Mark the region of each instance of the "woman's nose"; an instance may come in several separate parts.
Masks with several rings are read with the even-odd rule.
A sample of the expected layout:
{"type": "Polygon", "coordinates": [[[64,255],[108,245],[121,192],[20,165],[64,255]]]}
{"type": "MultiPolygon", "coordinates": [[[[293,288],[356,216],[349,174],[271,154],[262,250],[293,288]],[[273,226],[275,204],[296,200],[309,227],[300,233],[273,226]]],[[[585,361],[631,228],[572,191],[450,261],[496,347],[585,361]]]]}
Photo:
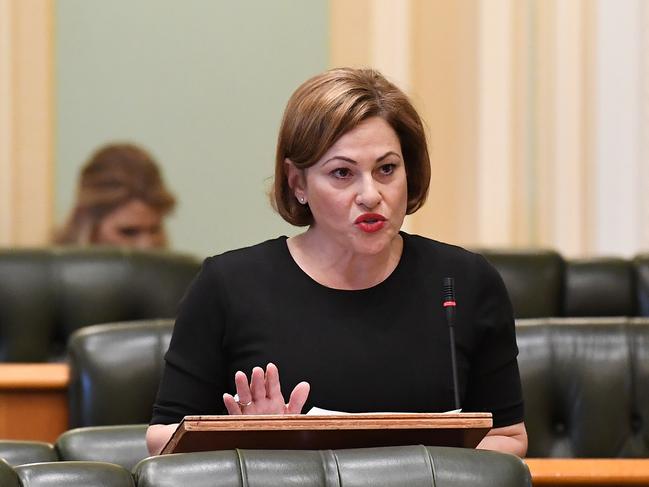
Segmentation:
{"type": "Polygon", "coordinates": [[[381,194],[374,179],[370,177],[362,179],[359,184],[359,187],[355,202],[359,205],[361,205],[367,208],[374,208],[379,204],[382,198],[381,194]]]}
{"type": "Polygon", "coordinates": [[[163,245],[163,240],[160,234],[157,233],[141,232],[133,242],[133,246],[138,249],[147,249],[158,248],[163,245]]]}

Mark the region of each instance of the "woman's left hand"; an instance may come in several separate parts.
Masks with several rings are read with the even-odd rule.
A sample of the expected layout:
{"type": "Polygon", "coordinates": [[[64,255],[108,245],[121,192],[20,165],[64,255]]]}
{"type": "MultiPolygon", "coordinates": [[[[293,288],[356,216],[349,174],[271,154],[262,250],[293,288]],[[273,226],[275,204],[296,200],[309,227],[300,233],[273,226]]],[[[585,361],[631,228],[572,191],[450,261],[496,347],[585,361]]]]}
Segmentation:
{"type": "Polygon", "coordinates": [[[235,374],[235,379],[238,401],[230,394],[223,394],[223,400],[229,415],[254,414],[300,414],[309,394],[310,386],[307,382],[300,382],[293,390],[287,404],[281,392],[278,368],[270,362],[265,371],[260,367],[253,368],[249,384],[246,374],[240,371],[235,374]]]}

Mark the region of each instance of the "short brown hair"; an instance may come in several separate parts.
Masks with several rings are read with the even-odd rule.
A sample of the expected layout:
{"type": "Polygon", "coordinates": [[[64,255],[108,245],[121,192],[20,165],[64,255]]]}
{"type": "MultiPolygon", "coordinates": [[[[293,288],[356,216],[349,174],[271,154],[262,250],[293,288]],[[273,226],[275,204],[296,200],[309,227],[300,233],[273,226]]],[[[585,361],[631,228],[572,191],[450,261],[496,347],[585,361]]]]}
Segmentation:
{"type": "Polygon", "coordinates": [[[84,165],[79,178],[75,205],[65,225],[55,237],[54,242],[60,244],[90,244],[97,229],[104,217],[122,205],[134,200],[139,200],[148,205],[163,215],[173,210],[176,202],[175,198],[165,187],[159,167],[151,155],[143,149],[133,144],[124,143],[107,145],[97,150],[84,165]]]}
{"type": "Polygon", "coordinates": [[[422,206],[426,198],[430,181],[430,165],[424,127],[422,121],[406,95],[378,71],[370,69],[337,68],[325,72],[306,81],[293,93],[286,106],[278,137],[275,165],[275,176],[271,199],[273,206],[284,219],[293,225],[304,226],[313,224],[313,217],[308,206],[299,204],[289,186],[285,168],[285,160],[289,158],[298,169],[307,168],[315,164],[340,137],[368,118],[377,116],[382,118],[395,130],[400,142],[406,170],[408,191],[407,214],[411,214],[422,206]]]}

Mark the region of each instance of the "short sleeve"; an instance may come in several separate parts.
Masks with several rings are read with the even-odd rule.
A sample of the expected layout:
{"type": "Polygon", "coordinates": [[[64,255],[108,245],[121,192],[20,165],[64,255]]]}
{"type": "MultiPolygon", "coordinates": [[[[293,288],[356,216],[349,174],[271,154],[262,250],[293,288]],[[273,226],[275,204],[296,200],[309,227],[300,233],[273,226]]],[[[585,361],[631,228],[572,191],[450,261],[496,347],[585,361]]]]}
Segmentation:
{"type": "Polygon", "coordinates": [[[464,404],[464,411],[492,412],[493,418],[493,427],[501,427],[511,425],[523,421],[523,401],[521,384],[517,360],[518,350],[516,339],[513,312],[509,297],[502,279],[496,270],[481,255],[476,255],[477,263],[477,287],[474,323],[478,328],[479,338],[472,357],[464,404]]]}
{"type": "Polygon", "coordinates": [[[205,260],[199,273],[190,286],[180,305],[169,348],[165,356],[165,363],[152,417],[151,424],[167,424],[179,422],[185,415],[208,414],[218,414],[224,411],[222,396],[224,389],[224,379],[222,345],[225,321],[227,312],[222,281],[219,276],[217,257],[205,260]]]}

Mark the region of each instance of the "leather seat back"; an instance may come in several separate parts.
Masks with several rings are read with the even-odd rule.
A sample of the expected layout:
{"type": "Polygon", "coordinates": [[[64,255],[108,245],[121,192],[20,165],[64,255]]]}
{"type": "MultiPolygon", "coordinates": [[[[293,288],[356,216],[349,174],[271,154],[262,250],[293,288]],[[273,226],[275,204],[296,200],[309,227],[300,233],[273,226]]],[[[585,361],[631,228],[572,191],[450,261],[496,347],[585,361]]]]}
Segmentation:
{"type": "Polygon", "coordinates": [[[80,327],[101,323],[156,318],[171,318],[175,316],[177,305],[200,265],[195,258],[180,254],[158,251],[142,251],[108,248],[51,248],[34,250],[0,250],[0,362],[37,362],[62,359],[69,336],[80,327]]]}
{"type": "Polygon", "coordinates": [[[634,275],[636,284],[636,296],[638,312],[638,315],[643,316],[649,316],[649,253],[636,256],[633,260],[634,275]]]}
{"type": "Polygon", "coordinates": [[[6,461],[9,465],[14,466],[28,463],[41,462],[48,462],[58,460],[58,456],[56,451],[51,443],[36,441],[8,440],[0,440],[0,458],[6,461]]]}
{"type": "Polygon", "coordinates": [[[134,474],[138,487],[155,487],[181,485],[223,487],[240,487],[250,485],[262,485],[269,487],[292,485],[303,487],[360,487],[367,486],[377,487],[401,485],[412,487],[457,487],[465,485],[479,486],[519,487],[532,486],[527,466],[515,456],[493,452],[469,449],[415,446],[340,450],[300,451],[243,450],[164,455],[145,459],[135,467],[134,474]]]}
{"type": "Polygon", "coordinates": [[[563,316],[575,317],[635,316],[637,313],[636,282],[632,261],[620,258],[590,258],[588,259],[574,259],[566,262],[566,280],[563,316]]]}
{"type": "Polygon", "coordinates": [[[0,458],[0,485],[4,487],[21,487],[20,480],[17,474],[13,468],[7,462],[0,458]]]}
{"type": "Polygon", "coordinates": [[[130,471],[140,461],[149,456],[145,439],[147,424],[123,425],[77,428],[69,430],[60,435],[55,444],[56,451],[60,460],[73,461],[100,461],[112,463],[119,465],[130,471]]]}
{"type": "Polygon", "coordinates": [[[525,420],[529,438],[528,457],[649,457],[649,318],[569,318],[553,319],[519,320],[517,324],[518,357],[526,409],[525,420]]]}
{"type": "Polygon", "coordinates": [[[162,372],[163,358],[169,345],[173,328],[173,320],[147,320],[138,322],[98,325],[79,330],[72,336],[68,347],[70,366],[69,406],[71,427],[148,423],[151,417],[152,409],[162,372]]]}
{"type": "Polygon", "coordinates": [[[14,469],[18,476],[23,487],[135,487],[134,481],[129,471],[117,465],[100,462],[74,462],[61,461],[57,462],[29,464],[15,467],[14,469]]]}
{"type": "Polygon", "coordinates": [[[529,251],[501,250],[483,250],[479,252],[496,268],[500,274],[508,291],[514,311],[515,318],[527,318],[545,316],[562,316],[563,303],[565,264],[563,258],[556,252],[547,250],[529,251]]]}

